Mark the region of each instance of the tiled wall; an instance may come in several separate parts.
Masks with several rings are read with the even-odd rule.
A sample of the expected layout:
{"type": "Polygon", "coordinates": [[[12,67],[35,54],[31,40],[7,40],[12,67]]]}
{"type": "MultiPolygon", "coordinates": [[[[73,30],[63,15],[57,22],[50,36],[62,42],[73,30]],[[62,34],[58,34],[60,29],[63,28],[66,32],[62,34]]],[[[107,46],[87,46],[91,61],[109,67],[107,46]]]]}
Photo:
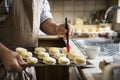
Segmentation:
{"type": "Polygon", "coordinates": [[[103,9],[107,8],[106,7],[106,0],[48,0],[50,4],[52,14],[54,18],[57,22],[58,23],[63,23],[64,21],[64,19],[66,16],[70,19],[79,18],[83,18],[86,22],[89,18],[90,14],[94,12],[95,11],[103,9]]]}

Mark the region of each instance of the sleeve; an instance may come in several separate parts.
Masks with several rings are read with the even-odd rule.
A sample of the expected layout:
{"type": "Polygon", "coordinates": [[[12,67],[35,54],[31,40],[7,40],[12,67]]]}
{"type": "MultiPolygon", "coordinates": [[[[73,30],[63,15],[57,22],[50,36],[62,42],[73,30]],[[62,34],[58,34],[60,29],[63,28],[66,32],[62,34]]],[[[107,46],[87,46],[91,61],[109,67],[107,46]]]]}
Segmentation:
{"type": "Polygon", "coordinates": [[[41,18],[40,19],[42,24],[46,19],[50,18],[54,18],[53,17],[50,11],[50,6],[47,0],[45,0],[43,4],[43,8],[42,6],[43,10],[42,8],[41,18]]]}

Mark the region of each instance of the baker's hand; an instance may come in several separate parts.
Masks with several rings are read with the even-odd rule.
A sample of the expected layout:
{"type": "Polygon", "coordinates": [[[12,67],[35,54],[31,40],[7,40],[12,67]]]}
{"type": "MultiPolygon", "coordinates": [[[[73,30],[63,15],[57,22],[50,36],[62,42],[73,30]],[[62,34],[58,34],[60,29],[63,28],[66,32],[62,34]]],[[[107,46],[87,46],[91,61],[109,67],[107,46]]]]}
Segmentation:
{"type": "Polygon", "coordinates": [[[8,51],[4,51],[3,54],[2,59],[1,60],[6,70],[6,71],[11,72],[21,72],[23,69],[24,68],[19,65],[22,64],[26,64],[22,58],[19,54],[11,50],[6,50],[8,51]]]}
{"type": "MultiPolygon", "coordinates": [[[[65,27],[65,24],[61,24],[57,26],[59,27],[56,28],[56,31],[58,35],[62,35],[65,36],[67,31],[65,27]]],[[[69,25],[68,29],[70,37],[71,36],[74,34],[74,28],[69,24],[67,25],[69,25]]]]}

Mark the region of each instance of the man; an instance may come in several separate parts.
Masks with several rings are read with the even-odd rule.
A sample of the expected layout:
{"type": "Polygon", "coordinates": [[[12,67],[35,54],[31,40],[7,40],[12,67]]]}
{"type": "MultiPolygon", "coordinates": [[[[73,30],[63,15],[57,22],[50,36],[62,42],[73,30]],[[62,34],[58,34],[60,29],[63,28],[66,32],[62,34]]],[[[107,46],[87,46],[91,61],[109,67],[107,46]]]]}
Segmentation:
{"type": "MultiPolygon", "coordinates": [[[[3,64],[6,71],[11,72],[21,72],[23,69],[24,68],[19,65],[22,64],[26,64],[18,54],[10,49],[8,48],[11,47],[19,46],[26,47],[34,47],[38,46],[38,36],[39,28],[44,32],[47,34],[53,35],[57,34],[58,35],[65,35],[66,31],[64,24],[60,25],[57,25],[55,21],[54,22],[51,13],[50,15],[50,10],[49,5],[47,0],[0,0],[1,4],[0,13],[0,50],[0,60],[2,64],[3,64]]],[[[3,80],[7,79],[9,80],[9,79],[5,77],[9,76],[8,77],[12,74],[8,73],[7,76],[3,73],[4,72],[0,73],[0,80],[2,79],[3,80]]],[[[69,27],[69,33],[71,36],[73,29],[69,27]]],[[[28,71],[29,73],[29,67],[27,71],[26,70],[23,72],[21,73],[25,73],[24,76],[24,78],[27,72],[28,71]]],[[[11,79],[15,80],[18,80],[18,76],[17,78],[11,79]]],[[[30,80],[35,80],[35,78],[31,78],[30,80]]],[[[19,79],[21,80],[20,77],[19,79]]],[[[3,68],[2,66],[1,68],[3,68]]]]}

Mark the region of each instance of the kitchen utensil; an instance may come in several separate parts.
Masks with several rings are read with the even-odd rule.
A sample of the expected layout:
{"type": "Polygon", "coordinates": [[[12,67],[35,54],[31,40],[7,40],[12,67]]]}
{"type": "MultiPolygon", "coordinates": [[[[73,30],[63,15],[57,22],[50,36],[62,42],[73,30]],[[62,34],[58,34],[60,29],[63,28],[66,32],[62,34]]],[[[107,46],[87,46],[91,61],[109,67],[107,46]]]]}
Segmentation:
{"type": "Polygon", "coordinates": [[[67,51],[69,54],[70,50],[69,39],[69,30],[68,26],[69,28],[68,24],[68,20],[66,16],[65,21],[65,27],[67,31],[66,34],[67,44],[66,45],[67,51]]]}

